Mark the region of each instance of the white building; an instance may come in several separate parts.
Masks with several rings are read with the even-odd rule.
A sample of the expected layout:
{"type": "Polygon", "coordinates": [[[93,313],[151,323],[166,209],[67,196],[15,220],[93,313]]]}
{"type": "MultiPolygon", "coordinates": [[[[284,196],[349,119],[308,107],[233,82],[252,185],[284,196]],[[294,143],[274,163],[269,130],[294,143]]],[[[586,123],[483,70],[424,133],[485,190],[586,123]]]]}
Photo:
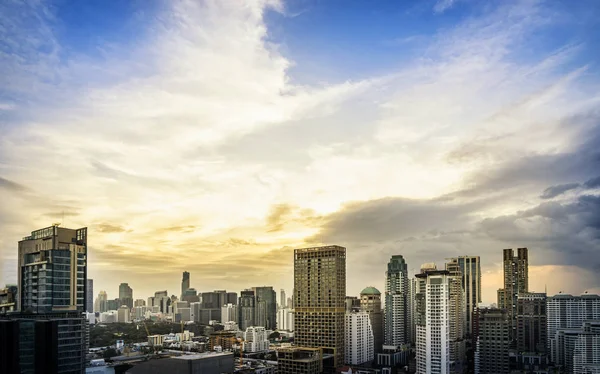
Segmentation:
{"type": "Polygon", "coordinates": [[[264,327],[248,327],[244,333],[244,352],[258,352],[267,351],[269,348],[269,342],[267,332],[264,327]]]}
{"type": "Polygon", "coordinates": [[[555,339],[553,342],[553,348],[555,351],[555,365],[563,368],[565,372],[577,374],[589,374],[589,367],[600,366],[600,320],[593,321],[585,321],[579,329],[558,329],[555,334],[555,339]]]}
{"type": "Polygon", "coordinates": [[[130,310],[127,305],[122,305],[118,310],[118,314],[117,321],[120,323],[127,323],[131,322],[130,310]]]}
{"type": "Polygon", "coordinates": [[[237,323],[233,321],[231,321],[223,323],[224,329],[226,331],[239,331],[239,327],[237,323]]]}
{"type": "Polygon", "coordinates": [[[232,322],[237,322],[238,320],[238,308],[236,304],[232,304],[230,303],[223,306],[222,305],[221,312],[221,322],[224,323],[234,321],[232,322]]]}
{"type": "Polygon", "coordinates": [[[416,298],[417,307],[415,320],[417,337],[416,346],[416,352],[417,374],[450,374],[450,354],[449,285],[451,277],[449,272],[435,270],[435,264],[428,264],[421,269],[421,273],[416,275],[418,284],[416,298]]]}
{"type": "Polygon", "coordinates": [[[374,336],[369,313],[365,311],[352,311],[345,314],[345,363],[349,365],[360,365],[374,361],[374,336]]]}
{"type": "Polygon", "coordinates": [[[133,308],[133,310],[132,314],[134,319],[144,319],[147,309],[147,307],[143,306],[137,306],[133,308]]]}
{"type": "Polygon", "coordinates": [[[280,308],[277,312],[277,326],[278,330],[294,331],[294,310],[289,308],[280,308]]]}
{"type": "Polygon", "coordinates": [[[560,329],[578,329],[582,327],[585,320],[600,320],[600,295],[585,294],[580,296],[576,296],[565,294],[558,294],[547,298],[547,316],[548,348],[550,352],[552,362],[557,363],[559,359],[556,349],[558,343],[556,333],[560,329]]]}
{"type": "Polygon", "coordinates": [[[96,323],[96,318],[95,313],[86,313],[86,318],[88,321],[88,323],[92,325],[96,323]]]}
{"type": "Polygon", "coordinates": [[[108,324],[109,323],[115,323],[118,321],[117,316],[117,311],[112,310],[114,311],[109,311],[100,313],[99,318],[99,322],[102,323],[108,324]]]}

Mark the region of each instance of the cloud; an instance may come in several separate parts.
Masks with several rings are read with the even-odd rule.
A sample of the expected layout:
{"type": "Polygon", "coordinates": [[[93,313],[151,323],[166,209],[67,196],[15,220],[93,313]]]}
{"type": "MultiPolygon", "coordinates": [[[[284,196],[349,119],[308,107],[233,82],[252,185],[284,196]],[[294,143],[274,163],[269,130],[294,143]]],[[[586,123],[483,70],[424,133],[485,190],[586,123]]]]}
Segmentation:
{"type": "Polygon", "coordinates": [[[600,187],[600,175],[599,177],[593,178],[585,182],[584,185],[587,188],[591,189],[600,187]]]}
{"type": "Polygon", "coordinates": [[[578,188],[581,185],[578,183],[567,183],[569,184],[564,184],[553,186],[546,188],[540,197],[540,198],[545,199],[550,199],[563,194],[568,191],[578,188]]]}
{"type": "Polygon", "coordinates": [[[0,188],[4,188],[10,191],[15,192],[22,192],[29,191],[27,187],[23,185],[2,177],[0,177],[0,188]]]}
{"type": "Polygon", "coordinates": [[[437,13],[442,13],[449,9],[453,7],[456,2],[456,0],[437,0],[436,4],[434,6],[434,12],[437,13]]]}
{"type": "MultiPolygon", "coordinates": [[[[5,279],[15,279],[15,243],[33,229],[49,225],[49,220],[69,211],[68,227],[90,226],[90,274],[103,288],[115,290],[125,273],[139,283],[135,287],[139,295],[159,289],[179,289],[179,272],[190,270],[199,290],[225,287],[242,290],[253,278],[291,289],[292,248],[306,245],[339,243],[348,246],[349,292],[361,289],[377,275],[381,281],[387,256],[406,253],[412,266],[454,255],[482,253],[486,271],[497,271],[501,247],[531,245],[536,266],[555,266],[564,260],[560,247],[578,252],[571,265],[591,270],[590,249],[597,249],[593,196],[591,190],[539,204],[540,191],[549,196],[566,185],[584,182],[587,189],[598,185],[589,178],[600,174],[597,79],[585,58],[586,43],[531,50],[553,23],[543,2],[504,3],[483,10],[435,33],[419,36],[420,54],[383,72],[364,72],[340,82],[303,85],[290,69],[295,63],[284,52],[286,46],[271,33],[268,14],[286,11],[284,4],[260,1],[177,1],[139,19],[140,35],[101,46],[101,57],[69,52],[61,43],[55,15],[41,3],[1,3],[0,13],[8,15],[11,33],[0,32],[9,47],[0,56],[1,100],[14,104],[0,135],[0,188],[10,196],[0,206],[0,247],[5,279]]],[[[441,13],[456,2],[438,2],[441,13]]]]}

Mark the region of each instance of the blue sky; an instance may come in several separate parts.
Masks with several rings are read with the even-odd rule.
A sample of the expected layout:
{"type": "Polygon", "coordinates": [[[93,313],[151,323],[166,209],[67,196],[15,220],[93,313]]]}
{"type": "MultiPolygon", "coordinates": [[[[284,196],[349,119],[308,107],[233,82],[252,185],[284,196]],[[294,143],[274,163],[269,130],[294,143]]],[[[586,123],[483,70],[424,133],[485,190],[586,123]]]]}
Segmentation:
{"type": "Polygon", "coordinates": [[[600,157],[598,76],[600,4],[596,1],[476,1],[472,0],[406,1],[277,0],[234,1],[56,1],[1,2],[0,53],[0,191],[5,202],[0,208],[0,282],[15,280],[16,242],[30,231],[63,219],[66,226],[89,226],[92,241],[90,277],[110,293],[124,280],[145,297],[158,289],[176,289],[181,271],[190,270],[196,289],[246,289],[249,277],[290,290],[291,248],[335,243],[349,247],[349,293],[356,293],[369,284],[382,288],[385,265],[392,254],[403,254],[413,271],[426,261],[442,265],[445,257],[478,253],[483,257],[485,301],[492,302],[501,278],[500,254],[502,248],[530,246],[534,289],[548,285],[549,292],[598,290],[600,265],[595,255],[600,248],[598,220],[600,157]],[[376,280],[360,275],[380,273],[376,280]]]}

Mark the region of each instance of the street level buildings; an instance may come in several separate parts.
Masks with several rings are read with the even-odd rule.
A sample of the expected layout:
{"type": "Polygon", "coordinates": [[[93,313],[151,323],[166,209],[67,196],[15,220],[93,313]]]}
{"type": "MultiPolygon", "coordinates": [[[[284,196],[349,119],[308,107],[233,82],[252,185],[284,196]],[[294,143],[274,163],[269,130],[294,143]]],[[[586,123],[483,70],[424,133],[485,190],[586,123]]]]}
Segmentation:
{"type": "Polygon", "coordinates": [[[344,360],[346,275],[346,248],[334,245],[312,248],[294,249],[294,302],[295,318],[294,322],[295,334],[295,344],[300,347],[321,349],[324,355],[331,355],[332,359],[324,362],[324,370],[331,371],[342,365],[344,360]]]}

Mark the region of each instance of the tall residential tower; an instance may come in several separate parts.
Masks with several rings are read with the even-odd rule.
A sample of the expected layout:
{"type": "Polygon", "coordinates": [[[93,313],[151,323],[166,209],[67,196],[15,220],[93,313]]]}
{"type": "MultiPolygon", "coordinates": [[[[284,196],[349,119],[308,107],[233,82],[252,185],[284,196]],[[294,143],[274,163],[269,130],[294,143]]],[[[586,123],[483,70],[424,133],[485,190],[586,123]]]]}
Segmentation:
{"type": "Polygon", "coordinates": [[[344,361],[346,274],[346,249],[339,246],[325,246],[313,248],[295,249],[294,254],[294,272],[295,344],[300,347],[315,348],[321,348],[325,355],[333,355],[332,362],[324,362],[325,371],[331,371],[342,365],[344,361]]]}
{"type": "Polygon", "coordinates": [[[511,322],[511,330],[510,337],[514,347],[516,343],[517,335],[517,314],[518,295],[529,292],[528,283],[528,248],[517,248],[517,256],[514,255],[513,249],[503,249],[504,288],[498,291],[498,307],[508,311],[511,322]]]}
{"type": "Polygon", "coordinates": [[[384,334],[384,341],[385,345],[401,346],[410,342],[410,293],[408,277],[408,267],[402,255],[393,255],[387,266],[386,277],[385,302],[385,310],[384,319],[385,323],[384,334]]]}

